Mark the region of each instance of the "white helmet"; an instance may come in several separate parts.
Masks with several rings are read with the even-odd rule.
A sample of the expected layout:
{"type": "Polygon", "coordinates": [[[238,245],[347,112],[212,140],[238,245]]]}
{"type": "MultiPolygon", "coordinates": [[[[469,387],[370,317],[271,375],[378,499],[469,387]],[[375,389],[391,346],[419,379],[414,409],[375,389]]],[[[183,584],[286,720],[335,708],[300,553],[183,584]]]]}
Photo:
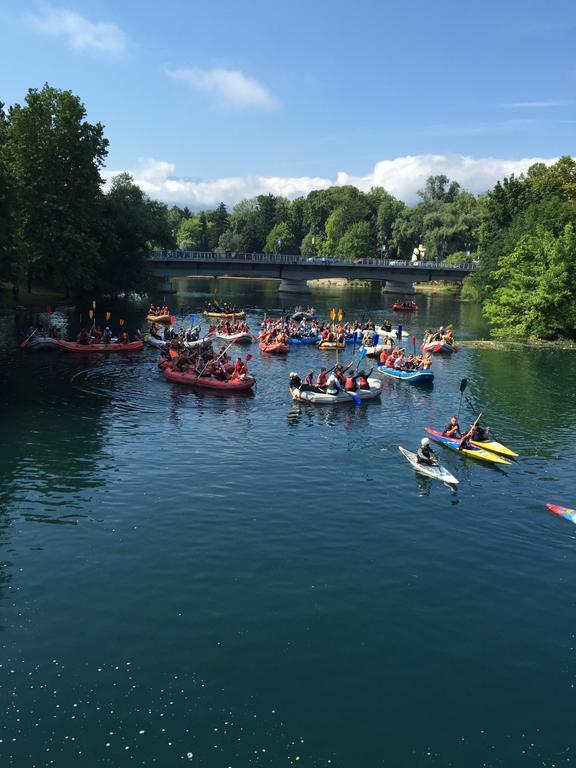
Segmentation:
{"type": "Polygon", "coordinates": [[[421,446],[424,447],[428,446],[430,443],[429,438],[425,437],[421,439],[421,446]]]}

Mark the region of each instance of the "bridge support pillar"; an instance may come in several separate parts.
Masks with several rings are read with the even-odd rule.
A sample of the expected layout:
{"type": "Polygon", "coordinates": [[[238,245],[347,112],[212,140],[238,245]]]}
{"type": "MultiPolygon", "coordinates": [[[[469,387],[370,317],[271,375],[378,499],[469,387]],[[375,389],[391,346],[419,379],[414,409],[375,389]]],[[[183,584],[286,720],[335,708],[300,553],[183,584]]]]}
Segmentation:
{"type": "Polygon", "coordinates": [[[170,277],[164,276],[158,280],[157,289],[158,292],[164,294],[174,294],[177,292],[174,286],[170,277]]]}
{"type": "Polygon", "coordinates": [[[412,283],[406,282],[402,282],[387,280],[382,290],[385,293],[399,294],[406,295],[414,295],[415,293],[414,287],[412,283]]]}
{"type": "Polygon", "coordinates": [[[306,280],[295,280],[282,278],[279,285],[279,291],[283,293],[311,294],[311,290],[306,280]]]}

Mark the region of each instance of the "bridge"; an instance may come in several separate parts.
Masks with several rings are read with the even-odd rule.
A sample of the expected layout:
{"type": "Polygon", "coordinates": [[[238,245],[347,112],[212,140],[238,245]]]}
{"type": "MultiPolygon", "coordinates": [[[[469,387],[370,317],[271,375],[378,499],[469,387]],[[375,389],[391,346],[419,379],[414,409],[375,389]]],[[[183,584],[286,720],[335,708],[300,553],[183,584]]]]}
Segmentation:
{"type": "Polygon", "coordinates": [[[357,259],[353,262],[327,257],[308,257],[297,255],[263,254],[230,252],[224,253],[177,251],[155,251],[148,257],[153,275],[162,279],[165,292],[172,290],[170,278],[209,277],[234,277],[278,279],[280,291],[292,293],[311,293],[307,280],[344,278],[352,280],[378,281],[386,283],[384,290],[391,293],[410,294],[414,293],[413,283],[437,280],[454,282],[461,280],[473,271],[475,263],[467,263],[450,265],[434,262],[379,259],[357,259]]]}

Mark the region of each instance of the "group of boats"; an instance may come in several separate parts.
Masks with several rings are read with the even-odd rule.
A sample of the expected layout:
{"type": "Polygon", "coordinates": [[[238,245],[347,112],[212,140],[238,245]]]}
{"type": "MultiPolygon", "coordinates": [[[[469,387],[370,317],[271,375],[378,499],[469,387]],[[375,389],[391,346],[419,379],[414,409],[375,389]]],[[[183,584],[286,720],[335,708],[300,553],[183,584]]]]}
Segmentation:
{"type": "MultiPolygon", "coordinates": [[[[227,354],[233,344],[248,344],[256,340],[263,354],[285,354],[297,345],[316,345],[319,350],[344,350],[351,344],[358,347],[359,357],[354,371],[345,380],[343,371],[352,366],[335,366],[329,370],[322,369],[324,387],[313,381],[303,382],[292,372],[289,390],[293,401],[322,405],[368,401],[381,397],[384,377],[412,383],[431,383],[434,378],[429,362],[431,355],[457,352],[458,348],[451,325],[426,331],[420,348],[422,355],[405,355],[401,343],[410,336],[401,325],[394,329],[388,319],[379,326],[369,321],[344,322],[342,310],[330,312],[330,322],[319,321],[315,308],[297,309],[290,318],[264,319],[258,337],[253,336],[245,320],[245,312],[235,305],[211,302],[204,307],[204,315],[221,319],[217,325],[211,325],[203,336],[194,321],[187,327],[175,330],[175,318],[167,307],[151,306],[147,315],[151,330],[143,335],[137,330],[130,339],[121,319],[119,334],[113,335],[108,327],[101,331],[94,322],[90,330],[83,329],[74,341],[63,340],[59,327],[49,322],[47,327],[30,328],[19,346],[27,350],[60,350],[85,354],[140,351],[147,344],[162,352],[157,364],[167,381],[201,389],[225,392],[239,392],[252,390],[257,381],[248,372],[247,363],[251,355],[233,361],[227,354]],[[369,374],[358,370],[361,359],[371,356],[379,359],[369,374]],[[341,383],[335,391],[326,385],[331,375],[339,367],[341,383]],[[217,354],[211,346],[216,339],[226,346],[217,354]],[[401,355],[403,363],[395,363],[401,355]],[[379,376],[371,376],[373,369],[379,376]],[[347,386],[351,378],[354,386],[347,386]]],[[[467,458],[498,466],[511,464],[519,455],[499,441],[488,437],[478,440],[450,436],[437,429],[425,426],[424,431],[430,440],[467,458]]],[[[417,472],[450,485],[458,485],[458,479],[439,463],[426,464],[419,461],[418,454],[398,445],[402,455],[417,472]]],[[[576,523],[576,509],[548,503],[547,507],[552,513],[576,523]]],[[[396,311],[417,311],[417,306],[407,300],[393,305],[396,311]]]]}

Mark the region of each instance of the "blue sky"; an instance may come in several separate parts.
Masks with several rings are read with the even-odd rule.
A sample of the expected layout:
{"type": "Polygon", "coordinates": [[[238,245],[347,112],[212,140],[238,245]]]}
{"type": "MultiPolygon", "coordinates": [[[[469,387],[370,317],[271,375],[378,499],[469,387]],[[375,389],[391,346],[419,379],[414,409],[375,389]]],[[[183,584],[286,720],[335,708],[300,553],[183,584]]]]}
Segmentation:
{"type": "Polygon", "coordinates": [[[520,171],[534,160],[573,154],[576,131],[576,3],[563,0],[540,2],[400,2],[293,0],[289,3],[219,0],[213,3],[166,0],[162,3],[95,0],[70,4],[5,0],[0,11],[0,99],[9,104],[23,100],[28,87],[40,87],[43,82],[78,93],[87,106],[90,119],[103,121],[110,144],[107,172],[129,170],[151,196],[197,206],[237,200],[266,190],[292,196],[333,183],[355,183],[364,189],[377,182],[409,202],[428,174],[444,172],[478,193],[507,173],[520,171]]]}

